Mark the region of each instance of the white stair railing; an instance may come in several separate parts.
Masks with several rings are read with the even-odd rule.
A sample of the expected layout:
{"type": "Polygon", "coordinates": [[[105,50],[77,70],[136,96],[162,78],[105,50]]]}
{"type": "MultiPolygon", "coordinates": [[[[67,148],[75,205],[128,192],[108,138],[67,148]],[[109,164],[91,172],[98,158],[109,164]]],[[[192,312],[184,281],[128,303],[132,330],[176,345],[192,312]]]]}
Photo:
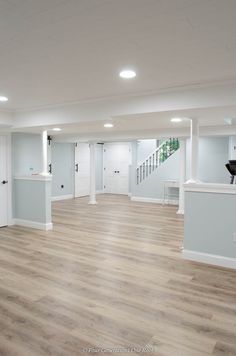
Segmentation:
{"type": "Polygon", "coordinates": [[[159,147],[155,149],[155,151],[148,156],[147,157],[144,161],[137,166],[136,171],[136,184],[140,184],[142,182],[151,175],[153,171],[154,171],[167,159],[175,152],[178,150],[179,146],[179,142],[178,138],[170,138],[162,143],[159,147]]]}

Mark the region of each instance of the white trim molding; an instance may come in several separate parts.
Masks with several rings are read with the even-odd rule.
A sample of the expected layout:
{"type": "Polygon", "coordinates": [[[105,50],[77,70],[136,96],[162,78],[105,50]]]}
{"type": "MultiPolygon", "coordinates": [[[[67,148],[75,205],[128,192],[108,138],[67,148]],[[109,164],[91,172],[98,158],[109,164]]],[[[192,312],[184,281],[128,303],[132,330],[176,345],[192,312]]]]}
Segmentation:
{"type": "Polygon", "coordinates": [[[7,172],[7,182],[8,180],[7,189],[7,200],[6,204],[7,214],[7,226],[9,226],[13,225],[12,220],[12,154],[11,149],[12,151],[11,138],[11,134],[10,132],[2,131],[0,129],[0,136],[5,136],[6,138],[7,143],[6,144],[6,152],[7,172]]]}
{"type": "Polygon", "coordinates": [[[164,203],[168,205],[178,205],[178,200],[173,200],[167,199],[166,198],[165,203],[163,199],[151,198],[144,197],[132,196],[131,199],[131,201],[141,202],[152,203],[160,204],[164,204],[164,203]]]}
{"type": "Polygon", "coordinates": [[[104,194],[104,190],[96,190],[96,194],[104,194]]]}
{"type": "Polygon", "coordinates": [[[73,199],[74,197],[74,195],[72,194],[67,194],[69,195],[54,196],[50,199],[53,201],[58,201],[62,200],[73,199]]]}
{"type": "Polygon", "coordinates": [[[229,268],[234,269],[236,269],[236,259],[218,255],[216,255],[205,253],[195,251],[187,250],[183,249],[183,258],[193,261],[198,262],[204,263],[217,266],[229,268]]]}
{"type": "Polygon", "coordinates": [[[30,228],[42,230],[46,231],[54,229],[53,228],[53,224],[51,223],[43,223],[32,221],[26,220],[15,218],[14,220],[14,224],[17,225],[30,228]]]}
{"type": "Polygon", "coordinates": [[[236,185],[234,184],[228,184],[208,183],[185,183],[184,186],[184,191],[187,192],[198,192],[209,193],[228,194],[236,194],[236,185]]]}
{"type": "Polygon", "coordinates": [[[42,181],[50,181],[52,180],[52,176],[50,175],[45,175],[37,174],[37,175],[15,176],[14,179],[17,180],[25,180],[42,181]]]}
{"type": "Polygon", "coordinates": [[[8,215],[8,226],[14,225],[13,224],[12,219],[13,221],[13,216],[12,197],[13,193],[12,188],[13,188],[12,181],[12,137],[10,133],[8,133],[6,134],[7,138],[7,156],[8,164],[7,168],[8,180],[8,199],[7,203],[8,215]]]}

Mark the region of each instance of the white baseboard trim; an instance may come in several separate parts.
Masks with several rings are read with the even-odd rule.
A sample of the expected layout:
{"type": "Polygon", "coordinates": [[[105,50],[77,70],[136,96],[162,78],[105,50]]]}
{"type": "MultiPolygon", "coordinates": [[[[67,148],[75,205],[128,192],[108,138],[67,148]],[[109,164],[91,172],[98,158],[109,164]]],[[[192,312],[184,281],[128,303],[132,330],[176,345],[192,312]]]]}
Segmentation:
{"type": "MultiPolygon", "coordinates": [[[[163,199],[152,198],[140,197],[135,196],[131,196],[131,201],[141,202],[154,203],[159,204],[163,204],[163,199]]],[[[178,200],[167,200],[166,198],[165,203],[165,204],[170,205],[178,205],[178,200]]]]}
{"type": "Polygon", "coordinates": [[[223,267],[229,268],[236,269],[236,259],[223,256],[205,253],[195,251],[187,250],[183,249],[183,257],[186,259],[194,261],[218,266],[223,267]]]}
{"type": "Polygon", "coordinates": [[[176,214],[180,215],[184,215],[184,210],[179,209],[176,213],[176,214]]]}
{"type": "Polygon", "coordinates": [[[73,199],[74,198],[73,194],[71,194],[67,195],[55,196],[50,199],[53,201],[57,201],[69,199],[73,199]]]}
{"type": "Polygon", "coordinates": [[[104,190],[98,190],[97,189],[96,194],[104,194],[104,190]]]}
{"type": "Polygon", "coordinates": [[[12,226],[15,225],[15,219],[11,218],[8,223],[8,226],[12,226]]]}
{"type": "Polygon", "coordinates": [[[87,203],[90,205],[97,205],[97,201],[96,200],[92,200],[87,203]]]}
{"type": "Polygon", "coordinates": [[[53,228],[53,224],[51,223],[41,223],[33,221],[25,220],[16,218],[15,220],[14,218],[14,225],[17,225],[32,228],[46,231],[54,229],[53,228]]]}

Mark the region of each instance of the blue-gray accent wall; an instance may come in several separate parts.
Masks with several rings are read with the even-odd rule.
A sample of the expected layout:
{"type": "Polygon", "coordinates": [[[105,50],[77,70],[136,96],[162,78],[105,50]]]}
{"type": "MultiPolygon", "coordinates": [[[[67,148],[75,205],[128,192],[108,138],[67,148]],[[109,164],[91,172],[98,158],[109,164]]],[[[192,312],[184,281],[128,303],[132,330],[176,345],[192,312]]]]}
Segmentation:
{"type": "MultiPolygon", "coordinates": [[[[138,184],[136,184],[136,172],[133,173],[131,181],[131,192],[132,196],[147,198],[156,199],[163,199],[163,193],[164,187],[163,185],[165,180],[179,180],[179,151],[177,151],[171,156],[146,178],[145,180],[138,184]]],[[[177,193],[176,189],[172,189],[171,194],[173,199],[177,199],[177,193]]]]}
{"type": "Polygon", "coordinates": [[[44,224],[51,223],[51,181],[38,181],[34,180],[14,179],[14,218],[35,222],[43,223],[44,224]]]}
{"type": "MultiPolygon", "coordinates": [[[[229,183],[229,175],[225,167],[225,163],[227,163],[229,156],[229,137],[200,137],[199,146],[199,171],[198,169],[199,178],[202,182],[221,183],[229,183]]],[[[130,168],[131,175],[130,180],[130,188],[132,196],[157,199],[163,199],[163,180],[179,180],[179,151],[176,152],[170,157],[146,179],[138,185],[136,183],[136,169],[138,158],[137,142],[135,140],[132,144],[132,160],[133,164],[130,168]]],[[[190,152],[190,144],[188,139],[187,141],[187,151],[186,155],[187,159],[186,174],[186,181],[189,177],[190,167],[189,168],[190,152]]],[[[176,191],[173,188],[171,193],[173,200],[177,196],[176,191]]],[[[139,146],[139,157],[140,155],[140,150],[141,146],[139,146]]]]}
{"type": "MultiPolygon", "coordinates": [[[[225,165],[229,158],[229,137],[200,137],[199,144],[199,166],[198,173],[200,181],[208,183],[229,183],[229,175],[225,167],[225,165]]],[[[187,140],[187,176],[189,176],[190,149],[189,140],[187,140]]]]}
{"type": "Polygon", "coordinates": [[[205,192],[187,192],[185,194],[185,214],[184,218],[185,222],[184,233],[184,249],[197,252],[222,256],[232,258],[236,258],[236,244],[233,240],[233,236],[236,232],[236,220],[235,216],[236,196],[235,194],[203,193],[205,192]]]}
{"type": "Polygon", "coordinates": [[[52,149],[51,153],[52,157],[52,197],[58,196],[65,195],[74,195],[74,143],[62,143],[52,142],[52,149]]]}
{"type": "Polygon", "coordinates": [[[42,170],[42,151],[41,136],[38,134],[14,133],[12,135],[12,168],[13,174],[18,176],[23,175],[30,175],[33,173],[40,173],[42,170]]]}

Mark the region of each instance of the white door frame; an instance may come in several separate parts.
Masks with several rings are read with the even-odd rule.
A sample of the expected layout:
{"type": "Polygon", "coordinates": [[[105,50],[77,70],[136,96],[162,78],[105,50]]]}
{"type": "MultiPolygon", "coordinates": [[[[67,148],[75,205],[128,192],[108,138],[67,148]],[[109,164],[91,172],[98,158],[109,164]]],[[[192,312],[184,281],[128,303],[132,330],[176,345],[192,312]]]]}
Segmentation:
{"type": "Polygon", "coordinates": [[[7,162],[7,178],[8,182],[7,187],[7,221],[9,226],[12,225],[14,225],[14,221],[12,215],[12,155],[11,144],[12,140],[11,133],[1,132],[0,130],[0,136],[4,136],[6,137],[7,145],[7,158],[6,156],[7,162]]]}

